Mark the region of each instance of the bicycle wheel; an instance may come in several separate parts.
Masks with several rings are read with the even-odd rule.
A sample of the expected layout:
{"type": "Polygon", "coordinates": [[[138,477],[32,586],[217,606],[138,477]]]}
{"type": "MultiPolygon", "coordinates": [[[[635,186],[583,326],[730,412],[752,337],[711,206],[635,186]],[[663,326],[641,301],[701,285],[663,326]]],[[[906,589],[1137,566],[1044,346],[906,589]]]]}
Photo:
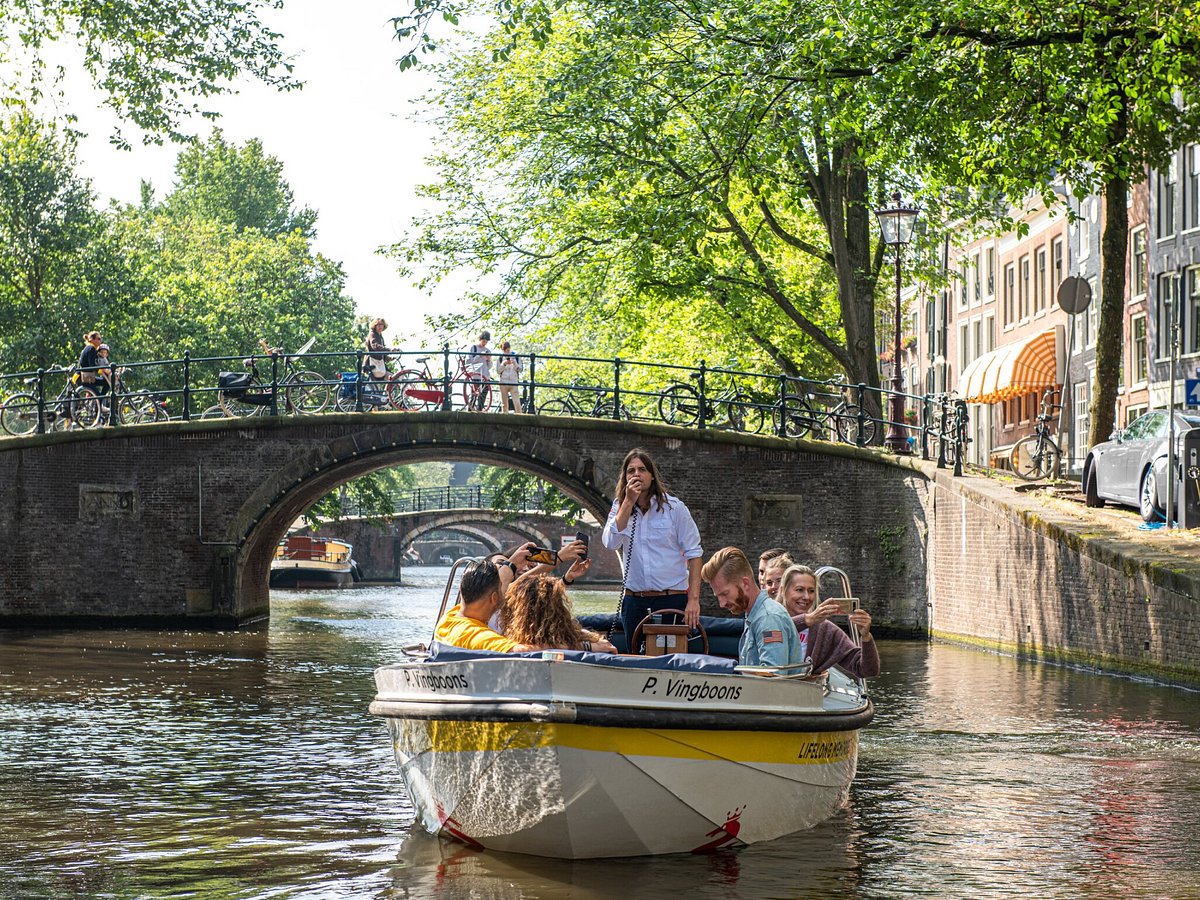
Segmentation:
{"type": "Polygon", "coordinates": [[[297,373],[287,384],[286,393],[288,406],[292,411],[303,414],[315,414],[320,412],[329,404],[330,387],[323,376],[316,372],[304,370],[297,373]]]}
{"type": "Polygon", "coordinates": [[[434,405],[431,400],[410,394],[410,390],[427,391],[440,391],[439,387],[430,381],[418,370],[401,370],[389,378],[387,387],[388,401],[392,408],[402,411],[418,411],[434,405]]]}
{"type": "MultiPolygon", "coordinates": [[[[835,430],[840,441],[850,444],[859,444],[859,406],[850,403],[839,412],[835,414],[835,430]]],[[[862,446],[871,445],[874,441],[876,430],[876,421],[864,413],[862,425],[862,446]]]]}
{"type": "Polygon", "coordinates": [[[700,400],[698,392],[690,384],[676,383],[665,388],[660,395],[658,407],[660,416],[665,423],[683,426],[691,426],[696,424],[699,418],[700,400]]]}
{"type": "Polygon", "coordinates": [[[249,403],[226,392],[219,392],[220,405],[228,417],[252,417],[264,414],[269,406],[249,403]]]}
{"type": "Polygon", "coordinates": [[[38,409],[36,396],[26,393],[19,393],[11,396],[0,406],[0,428],[10,435],[17,436],[25,435],[36,431],[38,423],[38,409]]]}
{"type": "Polygon", "coordinates": [[[946,466],[953,466],[955,463],[958,446],[952,435],[935,435],[931,435],[929,447],[931,460],[936,462],[939,458],[939,452],[944,454],[943,458],[946,466]]]}
{"type": "Polygon", "coordinates": [[[463,399],[463,408],[469,411],[482,411],[486,409],[486,401],[485,392],[491,389],[488,383],[480,377],[467,375],[461,383],[461,392],[463,399]]]}
{"type": "Polygon", "coordinates": [[[811,430],[816,434],[816,415],[806,398],[800,395],[791,394],[783,397],[782,402],[776,401],[772,416],[773,431],[777,435],[781,433],[780,425],[782,420],[782,436],[802,438],[811,430]]]}
{"type": "Polygon", "coordinates": [[[1046,437],[1034,434],[1023,438],[1016,443],[1011,451],[1010,462],[1015,475],[1025,480],[1038,480],[1054,476],[1058,470],[1060,452],[1055,444],[1046,437]]]}
{"type": "MultiPolygon", "coordinates": [[[[611,398],[604,398],[599,401],[594,408],[592,414],[594,418],[610,419],[614,419],[614,400],[611,398]]],[[[632,420],[632,415],[629,409],[622,403],[618,411],[619,418],[626,421],[632,420]]]]}
{"type": "Polygon", "coordinates": [[[765,421],[765,415],[763,409],[750,394],[738,391],[727,404],[730,426],[735,430],[746,433],[757,434],[762,432],[765,421]]]}
{"type": "Polygon", "coordinates": [[[94,391],[86,387],[75,389],[74,398],[70,401],[73,408],[74,427],[85,429],[93,428],[100,424],[102,417],[102,405],[101,400],[94,391]]]}
{"type": "Polygon", "coordinates": [[[218,404],[209,407],[200,414],[199,418],[204,420],[219,419],[228,417],[228,413],[225,411],[224,407],[218,404]]]}
{"type": "Polygon", "coordinates": [[[573,416],[579,414],[567,399],[555,397],[544,402],[538,407],[537,412],[540,415],[565,416],[573,416]]]}

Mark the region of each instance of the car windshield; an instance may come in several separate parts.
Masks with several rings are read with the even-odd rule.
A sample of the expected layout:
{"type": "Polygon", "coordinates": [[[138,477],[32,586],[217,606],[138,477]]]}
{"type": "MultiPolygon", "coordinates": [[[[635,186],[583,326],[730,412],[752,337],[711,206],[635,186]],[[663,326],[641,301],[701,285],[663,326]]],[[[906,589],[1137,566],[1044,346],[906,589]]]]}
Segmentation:
{"type": "Polygon", "coordinates": [[[1180,415],[1179,417],[1190,427],[1200,427],[1200,415],[1180,415]]]}

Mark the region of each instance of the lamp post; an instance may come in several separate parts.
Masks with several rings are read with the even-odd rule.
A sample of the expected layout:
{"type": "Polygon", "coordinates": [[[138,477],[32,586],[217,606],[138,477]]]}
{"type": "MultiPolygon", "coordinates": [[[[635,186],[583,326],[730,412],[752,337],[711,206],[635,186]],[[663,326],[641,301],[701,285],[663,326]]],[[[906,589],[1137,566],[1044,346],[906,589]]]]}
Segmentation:
{"type": "Polygon", "coordinates": [[[894,249],[896,281],[894,337],[892,360],[892,392],[888,414],[889,429],[884,442],[887,448],[898,453],[908,453],[908,446],[903,427],[905,407],[903,375],[900,363],[901,343],[901,260],[903,247],[911,242],[919,210],[915,208],[902,205],[899,192],[892,194],[893,205],[875,211],[880,226],[882,242],[894,249]]]}

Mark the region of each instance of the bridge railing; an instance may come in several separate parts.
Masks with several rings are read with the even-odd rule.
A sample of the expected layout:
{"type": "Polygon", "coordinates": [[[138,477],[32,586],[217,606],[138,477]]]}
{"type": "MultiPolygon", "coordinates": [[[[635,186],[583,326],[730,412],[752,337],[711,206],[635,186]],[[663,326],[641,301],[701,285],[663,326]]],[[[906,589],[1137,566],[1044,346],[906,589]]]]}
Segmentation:
{"type": "Polygon", "coordinates": [[[492,371],[485,372],[469,350],[452,350],[448,344],[437,350],[392,350],[369,357],[364,351],[255,353],[248,356],[192,357],[120,364],[119,376],[95,385],[69,384],[66,370],[44,370],[0,375],[0,430],[15,435],[100,424],[138,424],[167,416],[186,420],[198,418],[422,409],[498,411],[514,402],[523,412],[627,421],[662,422],[687,427],[834,440],[864,446],[886,442],[892,449],[953,465],[959,475],[968,439],[965,406],[949,395],[896,394],[882,387],[706,365],[688,366],[610,358],[528,353],[516,356],[521,370],[511,387],[496,377],[497,351],[491,355],[492,371]],[[92,419],[76,414],[89,407],[93,393],[100,413],[92,419]],[[903,421],[889,419],[896,396],[902,400],[903,421]]]}
{"type": "MultiPolygon", "coordinates": [[[[499,493],[485,485],[452,485],[444,486],[422,487],[393,491],[388,494],[386,506],[396,514],[444,510],[469,509],[500,509],[507,512],[540,512],[543,508],[541,495],[534,492],[523,493],[517,498],[505,493],[499,493]],[[495,506],[499,496],[501,506],[495,506]]],[[[343,515],[360,515],[379,514],[379,505],[369,509],[356,501],[349,502],[343,501],[343,515]]]]}

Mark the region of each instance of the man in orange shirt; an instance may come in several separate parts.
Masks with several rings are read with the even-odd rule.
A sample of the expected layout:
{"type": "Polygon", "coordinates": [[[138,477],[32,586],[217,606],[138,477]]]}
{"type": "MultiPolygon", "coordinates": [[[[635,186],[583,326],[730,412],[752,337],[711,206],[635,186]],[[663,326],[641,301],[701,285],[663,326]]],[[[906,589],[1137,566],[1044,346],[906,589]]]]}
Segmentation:
{"type": "MultiPolygon", "coordinates": [[[[502,579],[498,564],[490,559],[473,561],[465,570],[460,585],[461,604],[453,607],[445,614],[435,630],[435,639],[442,643],[467,649],[501,652],[526,652],[542,648],[515,642],[490,628],[487,623],[495,611],[507,584],[502,579]]],[[[506,560],[500,564],[511,570],[510,574],[515,574],[516,564],[506,560]]]]}

